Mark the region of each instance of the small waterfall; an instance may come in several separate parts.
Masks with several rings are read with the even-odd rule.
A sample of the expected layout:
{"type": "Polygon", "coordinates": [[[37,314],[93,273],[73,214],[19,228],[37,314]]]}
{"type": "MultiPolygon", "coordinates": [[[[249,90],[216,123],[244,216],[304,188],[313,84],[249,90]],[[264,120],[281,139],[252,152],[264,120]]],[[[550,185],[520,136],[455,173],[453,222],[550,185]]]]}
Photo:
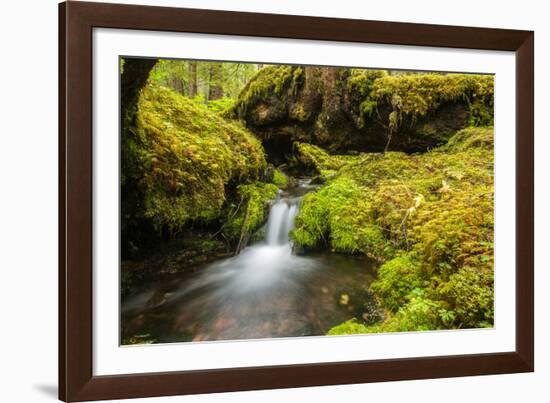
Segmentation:
{"type": "Polygon", "coordinates": [[[281,198],[279,194],[271,208],[268,220],[265,242],[269,245],[284,245],[289,243],[289,233],[294,227],[294,220],[298,212],[298,209],[300,198],[295,197],[291,198],[281,198]]]}
{"type": "Polygon", "coordinates": [[[363,285],[370,283],[371,277],[365,270],[365,260],[338,254],[293,254],[289,238],[303,196],[314,188],[308,181],[304,180],[297,186],[279,193],[270,210],[264,242],[253,243],[242,250],[238,255],[206,264],[198,270],[186,273],[177,281],[164,277],[122,303],[123,334],[139,335],[150,334],[152,338],[161,343],[188,341],[187,335],[192,334],[193,341],[212,340],[230,340],[273,337],[291,337],[307,335],[324,335],[336,323],[344,322],[352,318],[348,306],[338,302],[344,289],[349,294],[364,292],[363,285]]]}

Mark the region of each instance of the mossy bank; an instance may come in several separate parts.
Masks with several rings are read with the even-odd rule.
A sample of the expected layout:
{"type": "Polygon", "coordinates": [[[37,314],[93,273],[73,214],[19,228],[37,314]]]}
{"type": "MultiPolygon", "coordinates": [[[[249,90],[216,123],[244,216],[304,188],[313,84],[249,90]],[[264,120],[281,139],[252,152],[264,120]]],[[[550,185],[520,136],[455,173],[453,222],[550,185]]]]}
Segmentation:
{"type": "Polygon", "coordinates": [[[351,157],[331,156],[312,146],[297,145],[304,159],[317,165],[318,172],[325,176],[326,184],[317,191],[305,197],[292,236],[297,245],[306,250],[328,248],[336,252],[364,254],[380,262],[378,276],[371,288],[386,311],[386,322],[368,327],[361,324],[359,319],[333,329],[332,334],[493,326],[493,231],[494,227],[493,206],[494,200],[493,177],[493,130],[489,127],[463,129],[454,135],[446,145],[423,154],[411,155],[395,152],[380,154],[363,154],[351,157]]]}

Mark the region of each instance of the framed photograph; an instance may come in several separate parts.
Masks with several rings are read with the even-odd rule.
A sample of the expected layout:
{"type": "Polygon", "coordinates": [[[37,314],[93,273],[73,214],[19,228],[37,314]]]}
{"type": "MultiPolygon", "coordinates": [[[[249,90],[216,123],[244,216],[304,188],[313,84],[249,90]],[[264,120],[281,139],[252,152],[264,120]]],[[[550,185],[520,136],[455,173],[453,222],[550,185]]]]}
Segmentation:
{"type": "Polygon", "coordinates": [[[59,5],[59,396],[64,402],[523,372],[534,371],[533,260],[533,154],[534,32],[525,31],[79,2],[66,2],[59,5]]]}

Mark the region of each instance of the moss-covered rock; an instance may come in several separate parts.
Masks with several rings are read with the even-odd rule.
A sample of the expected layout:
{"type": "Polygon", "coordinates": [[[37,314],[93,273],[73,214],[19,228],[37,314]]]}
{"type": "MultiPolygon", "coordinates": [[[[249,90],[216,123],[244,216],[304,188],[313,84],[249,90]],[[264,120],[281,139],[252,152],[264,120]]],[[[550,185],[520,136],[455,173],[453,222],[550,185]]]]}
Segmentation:
{"type": "Polygon", "coordinates": [[[401,306],[405,305],[411,292],[416,288],[422,287],[424,285],[420,271],[419,261],[410,254],[406,254],[392,259],[382,265],[378,272],[376,281],[371,286],[373,291],[384,301],[384,305],[392,311],[396,312],[401,306]]]}
{"type": "Polygon", "coordinates": [[[473,148],[485,148],[492,151],[494,144],[494,132],[492,127],[469,127],[460,131],[450,138],[444,149],[451,152],[458,151],[464,151],[473,148]]]}
{"type": "Polygon", "coordinates": [[[252,184],[241,185],[237,188],[238,198],[238,202],[233,204],[228,214],[228,218],[224,226],[223,231],[226,238],[233,240],[237,240],[237,252],[246,245],[252,234],[264,224],[267,218],[267,210],[268,202],[276,197],[278,188],[275,184],[256,182],[252,184]]]}
{"type": "Polygon", "coordinates": [[[257,125],[265,125],[279,121],[284,114],[276,108],[262,108],[261,105],[271,98],[280,96],[284,93],[295,88],[302,74],[302,68],[291,66],[269,66],[259,70],[261,71],[246,84],[234,106],[235,112],[240,116],[247,116],[251,123],[257,125]],[[249,109],[251,105],[255,105],[253,109],[249,109]]]}
{"type": "Polygon", "coordinates": [[[411,155],[394,152],[382,154],[361,154],[357,156],[332,156],[312,146],[302,147],[313,165],[322,171],[324,167],[335,167],[332,175],[320,189],[304,197],[292,236],[295,243],[307,249],[326,246],[335,251],[365,254],[384,263],[372,288],[384,307],[388,308],[388,324],[379,331],[422,330],[435,311],[439,317],[433,323],[436,328],[485,326],[493,322],[492,298],[493,248],[493,205],[494,201],[493,174],[492,127],[464,129],[453,136],[447,145],[423,154],[411,155]],[[405,312],[418,318],[403,325],[400,320],[406,317],[405,312]],[[427,316],[422,319],[419,315],[424,311],[427,316]]]}
{"type": "Polygon", "coordinates": [[[282,189],[288,186],[289,182],[289,177],[283,172],[279,169],[275,169],[273,172],[272,183],[278,187],[278,188],[282,189]]]}
{"type": "Polygon", "coordinates": [[[291,237],[297,245],[307,250],[328,247],[334,251],[349,253],[363,253],[370,257],[380,259],[392,252],[380,228],[370,219],[367,201],[365,194],[366,190],[351,179],[346,177],[340,177],[331,181],[316,192],[307,194],[303,200],[299,215],[296,217],[295,228],[291,233],[291,237]]]}
{"type": "Polygon", "coordinates": [[[353,157],[347,156],[331,155],[323,149],[317,146],[311,144],[296,142],[294,145],[294,154],[301,167],[299,167],[307,172],[327,175],[339,169],[353,160],[353,157]]]}
{"type": "Polygon", "coordinates": [[[493,112],[493,76],[457,74],[438,74],[434,73],[389,75],[385,70],[310,67],[272,66],[261,70],[242,92],[233,110],[262,140],[271,158],[279,161],[291,154],[292,142],[297,141],[318,145],[331,151],[382,151],[386,149],[410,152],[421,151],[443,144],[457,131],[471,125],[491,125],[493,112]]]}
{"type": "Polygon", "coordinates": [[[134,125],[122,138],[122,195],[123,243],[139,243],[139,232],[151,232],[175,234],[190,223],[208,224],[215,221],[222,215],[227,197],[237,184],[253,183],[263,175],[266,165],[262,144],[249,131],[236,122],[229,122],[205,107],[165,87],[147,85],[141,92],[134,125]]]}

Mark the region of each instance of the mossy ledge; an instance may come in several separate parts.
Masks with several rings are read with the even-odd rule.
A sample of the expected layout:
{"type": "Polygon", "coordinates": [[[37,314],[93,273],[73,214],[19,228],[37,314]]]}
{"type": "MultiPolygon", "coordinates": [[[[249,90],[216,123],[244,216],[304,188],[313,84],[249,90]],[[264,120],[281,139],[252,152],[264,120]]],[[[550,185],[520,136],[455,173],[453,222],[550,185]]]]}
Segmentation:
{"type": "Polygon", "coordinates": [[[469,126],[483,126],[492,125],[493,107],[493,75],[479,75],[426,73],[390,75],[387,71],[343,68],[329,68],[305,66],[270,66],[260,70],[242,91],[232,110],[232,116],[237,116],[262,140],[270,158],[277,162],[284,161],[292,152],[292,143],[296,141],[317,145],[331,151],[377,151],[389,150],[411,152],[424,151],[444,144],[457,131],[469,126]]]}
{"type": "Polygon", "coordinates": [[[302,250],[329,248],[336,252],[364,254],[380,262],[381,266],[371,289],[386,310],[386,321],[368,326],[357,319],[332,329],[329,334],[339,334],[481,327],[493,326],[493,206],[494,200],[493,177],[493,127],[470,127],[455,134],[446,145],[416,156],[397,152],[361,154],[357,156],[332,156],[317,147],[301,145],[297,150],[321,173],[332,167],[325,184],[315,192],[305,196],[291,237],[302,250]]]}

